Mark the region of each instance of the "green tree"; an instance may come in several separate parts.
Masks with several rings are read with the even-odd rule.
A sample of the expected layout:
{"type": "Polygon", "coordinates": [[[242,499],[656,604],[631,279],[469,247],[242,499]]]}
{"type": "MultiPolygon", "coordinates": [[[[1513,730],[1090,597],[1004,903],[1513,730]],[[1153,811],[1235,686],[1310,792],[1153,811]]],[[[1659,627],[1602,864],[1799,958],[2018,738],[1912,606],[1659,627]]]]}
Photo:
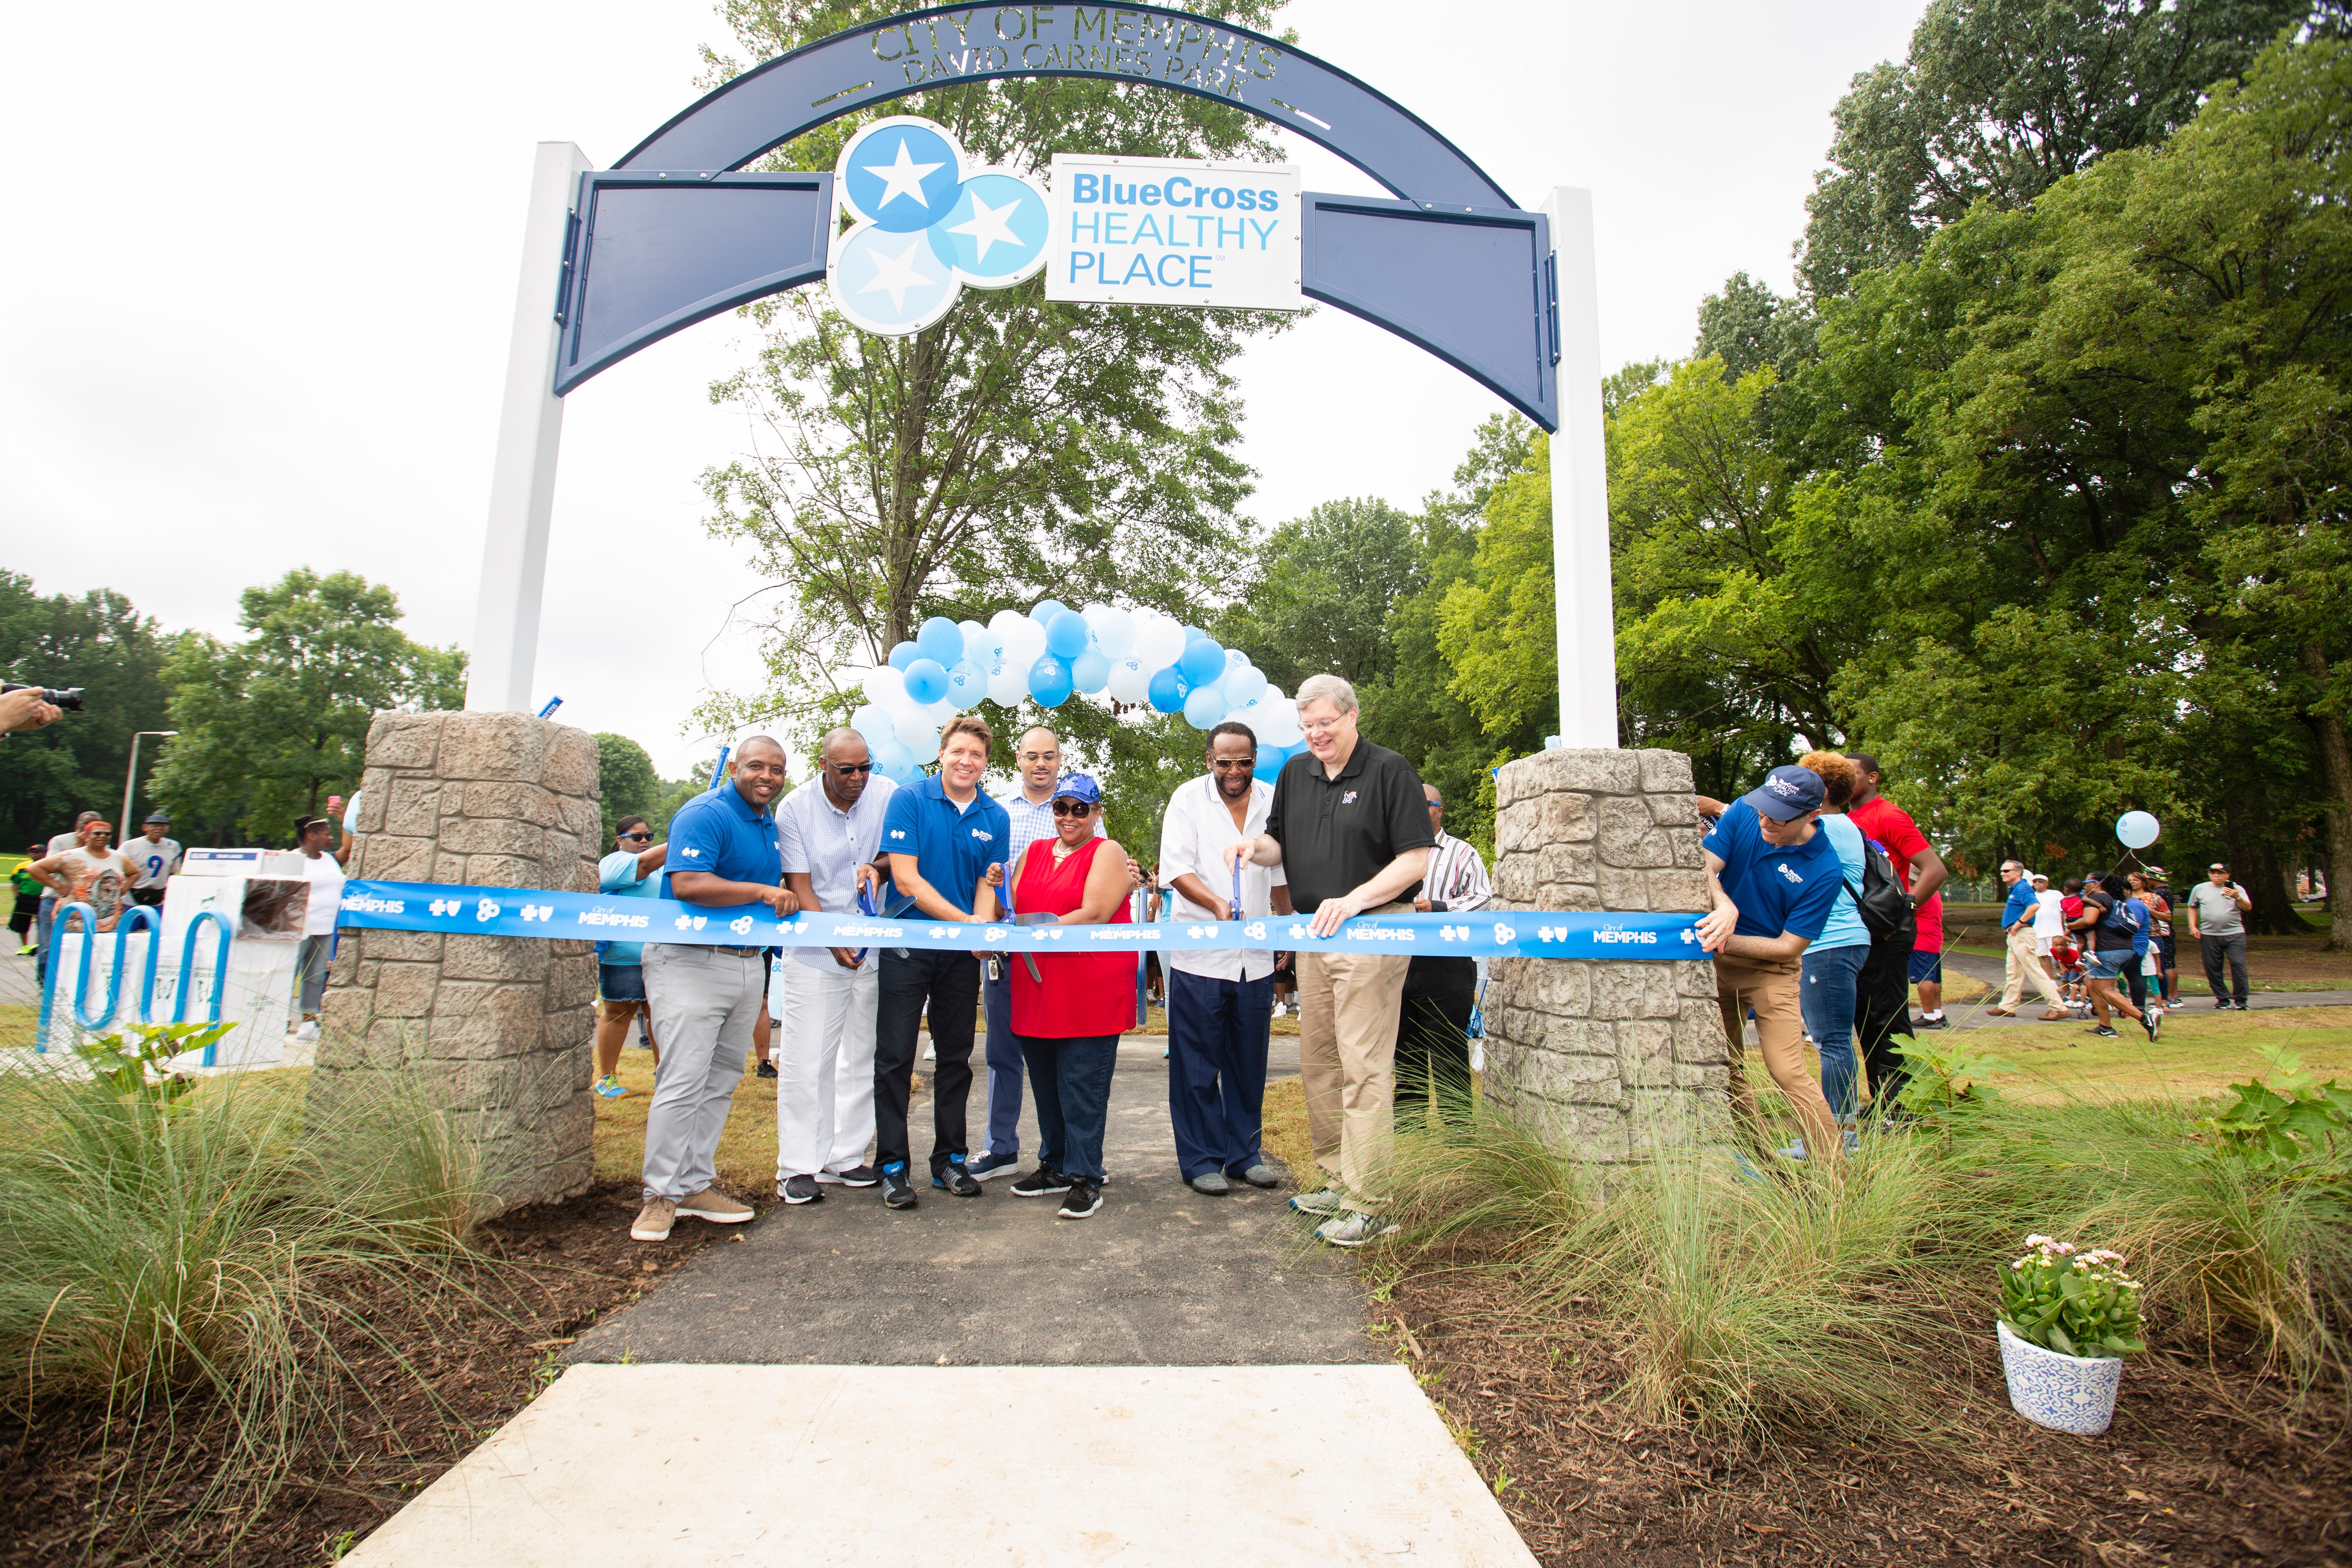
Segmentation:
{"type": "Polygon", "coordinates": [[[1453,581],[1437,608],[1436,641],[1454,674],[1448,689],[1476,716],[1485,736],[1502,752],[1518,756],[1539,748],[1559,720],[1556,601],[1553,571],[1549,437],[1538,433],[1529,439],[1523,460],[1489,487],[1467,574],[1453,581]]]}
{"type": "MultiPolygon", "coordinates": [[[[141,617],[127,599],[112,590],[41,596],[26,575],[0,569],[0,678],[13,684],[85,689],[84,709],[38,731],[16,735],[0,745],[0,848],[13,854],[68,827],[79,810],[96,809],[110,820],[119,813],[132,732],[169,728],[163,668],[169,644],[152,617],[141,617]]],[[[142,742],[136,816],[143,816],[154,803],[150,785],[160,742],[142,742]]],[[[136,830],[118,823],[119,835],[136,830]]]]}
{"type": "Polygon", "coordinates": [[[1211,628],[1220,642],[1246,650],[1273,683],[1294,693],[1299,681],[1316,673],[1335,673],[1360,686],[1384,680],[1394,667],[1389,624],[1392,605],[1423,588],[1425,556],[1412,517],[1381,500],[1363,498],[1324,501],[1305,517],[1278,526],[1260,550],[1231,602],[1211,628]]]}
{"type": "Polygon", "coordinates": [[[249,588],[241,596],[239,625],[250,637],[236,644],[200,636],[182,640],[168,666],[173,722],[180,731],[155,779],[155,791],[182,824],[225,843],[237,834],[264,844],[289,839],[296,816],[319,812],[328,793],[351,794],[359,784],[368,728],[376,710],[454,709],[462,706],[465,656],[457,647],[434,648],[415,643],[397,628],[401,615],[394,592],[347,572],[321,576],[303,567],[268,586],[249,588]]]}
{"type": "MultiPolygon", "coordinates": [[[[659,778],[649,753],[635,741],[617,733],[599,732],[594,735],[598,752],[604,843],[609,847],[617,829],[617,819],[625,815],[642,815],[654,826],[656,812],[665,805],[671,787],[659,778]]],[[[666,826],[666,816],[659,824],[666,826]]]]}

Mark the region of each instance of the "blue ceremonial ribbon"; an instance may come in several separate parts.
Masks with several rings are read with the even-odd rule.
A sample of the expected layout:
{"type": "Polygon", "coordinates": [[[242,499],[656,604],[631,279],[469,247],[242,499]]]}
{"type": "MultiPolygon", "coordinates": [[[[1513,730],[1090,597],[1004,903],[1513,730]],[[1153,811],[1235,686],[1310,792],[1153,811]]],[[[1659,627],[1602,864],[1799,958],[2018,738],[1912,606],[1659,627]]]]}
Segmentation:
{"type": "Polygon", "coordinates": [[[1267,916],[1247,920],[1087,925],[935,922],[918,913],[903,918],[807,911],[780,920],[764,904],[715,909],[672,900],[538,890],[354,879],[345,882],[339,925],[364,929],[592,941],[600,939],[700,945],[858,947],[881,944],[908,949],[1020,952],[1258,950],[1449,956],[1643,960],[1700,959],[1696,913],[1582,913],[1482,910],[1473,917],[1455,913],[1360,914],[1326,939],[1309,935],[1311,916],[1267,916]]]}

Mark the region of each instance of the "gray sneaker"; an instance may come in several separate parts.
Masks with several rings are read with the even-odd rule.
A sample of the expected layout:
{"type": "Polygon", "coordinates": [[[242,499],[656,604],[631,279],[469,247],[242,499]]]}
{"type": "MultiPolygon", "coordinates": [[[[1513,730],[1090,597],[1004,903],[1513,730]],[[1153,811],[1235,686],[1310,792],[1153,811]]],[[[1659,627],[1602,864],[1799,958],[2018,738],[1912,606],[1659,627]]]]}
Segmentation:
{"type": "Polygon", "coordinates": [[[1328,1221],[1314,1232],[1318,1238],[1334,1247],[1353,1248],[1396,1231],[1399,1227],[1392,1222],[1375,1215],[1358,1212],[1328,1221]]]}
{"type": "Polygon", "coordinates": [[[630,1234],[634,1240],[651,1242],[667,1240],[671,1234],[678,1205],[675,1198],[655,1196],[646,1198],[640,1212],[634,1223],[630,1234]]]}
{"type": "Polygon", "coordinates": [[[1319,1191],[1297,1194],[1288,1200],[1288,1207],[1296,1212],[1308,1215],[1333,1215],[1342,1212],[1344,1194],[1336,1185],[1328,1185],[1319,1191]]]}
{"type": "Polygon", "coordinates": [[[1253,1187],[1262,1189],[1270,1189],[1279,1185],[1283,1173],[1272,1165],[1261,1163],[1250,1166],[1243,1172],[1241,1179],[1253,1187]]]}
{"type": "Polygon", "coordinates": [[[1219,1172],[1210,1172],[1189,1179],[1188,1184],[1193,1191],[1207,1195],[1225,1195],[1230,1190],[1230,1184],[1225,1177],[1219,1172]]]}
{"type": "Polygon", "coordinates": [[[824,1194],[816,1176],[809,1173],[795,1173],[778,1187],[778,1194],[789,1205],[797,1205],[823,1200],[824,1194]]]}

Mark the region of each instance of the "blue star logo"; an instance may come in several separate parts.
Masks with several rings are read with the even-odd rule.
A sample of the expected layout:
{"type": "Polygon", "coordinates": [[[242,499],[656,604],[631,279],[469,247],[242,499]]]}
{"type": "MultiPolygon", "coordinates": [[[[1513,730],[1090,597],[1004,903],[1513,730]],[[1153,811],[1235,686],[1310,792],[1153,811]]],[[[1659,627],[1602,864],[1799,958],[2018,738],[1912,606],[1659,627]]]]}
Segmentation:
{"type": "Polygon", "coordinates": [[[854,325],[879,335],[910,335],[943,318],[964,287],[1007,288],[1032,276],[1044,265],[1049,222],[1045,193],[1024,177],[1006,170],[970,167],[961,147],[947,128],[919,117],[895,116],[867,124],[843,148],[835,170],[835,234],[827,274],[833,307],[854,325]]]}

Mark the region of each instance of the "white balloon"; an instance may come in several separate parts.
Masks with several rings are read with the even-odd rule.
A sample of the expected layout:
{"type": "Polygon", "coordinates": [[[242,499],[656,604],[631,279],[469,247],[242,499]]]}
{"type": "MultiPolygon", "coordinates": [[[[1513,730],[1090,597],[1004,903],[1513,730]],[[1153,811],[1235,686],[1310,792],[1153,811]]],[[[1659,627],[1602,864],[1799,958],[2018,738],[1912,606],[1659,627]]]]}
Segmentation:
{"type": "Polygon", "coordinates": [[[1020,611],[1009,608],[996,612],[988,622],[988,629],[1001,640],[1009,636],[1013,626],[1028,617],[1020,611]]]}
{"type": "Polygon", "coordinates": [[[1224,654],[1226,671],[1233,671],[1248,666],[1249,662],[1247,655],[1238,648],[1227,647],[1224,654]]]}
{"type": "Polygon", "coordinates": [[[1156,671],[1174,663],[1186,643],[1181,623],[1162,615],[1155,614],[1148,626],[1139,626],[1134,655],[1139,658],[1148,670],[1156,671]]]}
{"type": "Polygon", "coordinates": [[[1045,652],[1046,634],[1043,626],[1031,619],[1024,617],[1006,637],[1005,647],[1009,660],[1025,671],[1045,652]]]}
{"type": "Polygon", "coordinates": [[[1104,655],[1115,664],[1134,653],[1137,637],[1134,618],[1126,612],[1113,609],[1096,626],[1096,642],[1104,655]]]}
{"type": "Polygon", "coordinates": [[[866,694],[871,702],[887,708],[903,700],[905,696],[904,678],[901,672],[884,663],[863,672],[862,684],[866,694]]]}
{"type": "Polygon", "coordinates": [[[1106,689],[1111,698],[1123,703],[1140,703],[1148,699],[1150,674],[1137,658],[1130,657],[1112,662],[1106,689]]]}
{"type": "Polygon", "coordinates": [[[928,761],[938,753],[938,725],[929,716],[928,709],[911,705],[898,708],[893,715],[895,732],[899,742],[919,761],[928,761]]]}
{"type": "Polygon", "coordinates": [[[960,710],[950,699],[944,697],[919,710],[932,726],[934,744],[937,740],[937,731],[960,710]]]}
{"type": "Polygon", "coordinates": [[[989,700],[1005,707],[1016,705],[1027,695],[1027,682],[1024,669],[1008,661],[992,668],[987,688],[989,700]]]}
{"type": "Polygon", "coordinates": [[[859,707],[851,716],[850,726],[868,740],[869,750],[881,743],[884,739],[896,733],[891,713],[877,704],[868,703],[859,707]]]}

